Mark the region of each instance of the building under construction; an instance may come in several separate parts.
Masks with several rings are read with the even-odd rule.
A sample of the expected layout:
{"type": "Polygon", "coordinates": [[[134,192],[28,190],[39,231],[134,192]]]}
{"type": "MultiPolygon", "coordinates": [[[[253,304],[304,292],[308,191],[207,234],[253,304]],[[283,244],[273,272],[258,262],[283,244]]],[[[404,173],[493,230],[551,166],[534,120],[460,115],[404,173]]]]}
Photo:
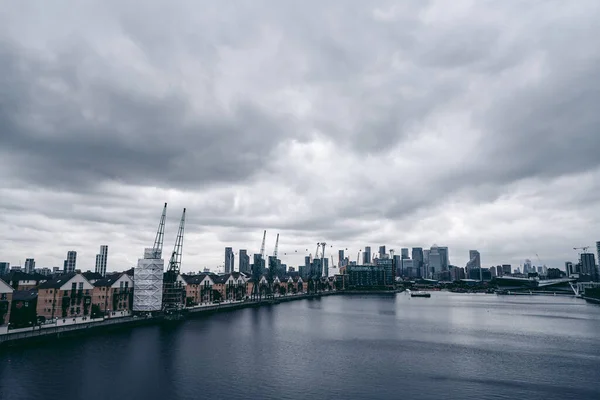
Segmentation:
{"type": "Polygon", "coordinates": [[[167,205],[165,202],[163,209],[153,248],[144,249],[144,257],[138,260],[138,264],[134,271],[134,281],[135,287],[133,299],[133,312],[157,312],[162,309],[163,299],[163,282],[164,260],[162,257],[162,252],[167,205]]]}

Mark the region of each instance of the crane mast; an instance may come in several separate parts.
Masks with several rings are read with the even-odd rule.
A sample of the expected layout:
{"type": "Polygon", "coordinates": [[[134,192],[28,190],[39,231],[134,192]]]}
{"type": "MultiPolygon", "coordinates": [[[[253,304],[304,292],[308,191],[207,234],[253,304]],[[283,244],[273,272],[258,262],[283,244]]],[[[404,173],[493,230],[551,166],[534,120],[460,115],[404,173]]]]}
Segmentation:
{"type": "Polygon", "coordinates": [[[264,230],[262,242],[260,252],[261,258],[264,259],[265,253],[265,248],[266,234],[266,230],[264,230]]]}
{"type": "Polygon", "coordinates": [[[160,220],[155,239],[153,247],[153,259],[162,259],[162,253],[164,237],[165,224],[167,208],[167,204],[165,201],[164,205],[160,220]]]}
{"type": "Polygon", "coordinates": [[[183,242],[186,210],[184,207],[174,248],[170,259],[168,269],[165,275],[164,284],[163,308],[165,311],[180,310],[183,306],[183,288],[181,284],[177,279],[179,275],[180,271],[182,255],[183,242]]]}
{"type": "Polygon", "coordinates": [[[276,260],[278,257],[278,246],[279,238],[279,234],[278,232],[276,239],[275,247],[274,249],[273,256],[276,260]]]}

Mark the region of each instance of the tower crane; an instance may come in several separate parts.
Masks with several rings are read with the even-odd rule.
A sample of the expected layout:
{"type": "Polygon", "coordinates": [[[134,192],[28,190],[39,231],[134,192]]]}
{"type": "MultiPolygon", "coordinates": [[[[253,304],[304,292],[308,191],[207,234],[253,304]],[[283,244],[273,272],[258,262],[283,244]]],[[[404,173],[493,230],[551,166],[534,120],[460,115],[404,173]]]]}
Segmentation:
{"type": "Polygon", "coordinates": [[[575,247],[572,249],[577,250],[581,250],[583,251],[579,254],[583,253],[586,253],[589,247],[590,246],[584,246],[582,247],[575,247]]]}
{"type": "Polygon", "coordinates": [[[361,250],[359,250],[357,256],[357,262],[356,260],[357,265],[360,265],[360,260],[361,250]]]}

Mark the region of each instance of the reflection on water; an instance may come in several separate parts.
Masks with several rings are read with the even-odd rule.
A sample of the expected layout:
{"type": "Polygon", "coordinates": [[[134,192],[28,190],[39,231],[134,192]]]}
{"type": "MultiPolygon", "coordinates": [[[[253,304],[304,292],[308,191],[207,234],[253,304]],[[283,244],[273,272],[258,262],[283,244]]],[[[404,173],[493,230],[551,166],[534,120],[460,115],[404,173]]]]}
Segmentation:
{"type": "Polygon", "coordinates": [[[67,340],[28,349],[12,349],[0,353],[0,399],[105,399],[109,398],[148,399],[307,399],[333,398],[360,399],[418,398],[423,399],[538,399],[600,399],[600,307],[575,299],[556,297],[524,297],[454,294],[439,292],[428,298],[411,298],[402,293],[392,296],[361,295],[328,297],[318,300],[307,300],[213,315],[183,322],[174,326],[151,326],[99,336],[67,340]]]}

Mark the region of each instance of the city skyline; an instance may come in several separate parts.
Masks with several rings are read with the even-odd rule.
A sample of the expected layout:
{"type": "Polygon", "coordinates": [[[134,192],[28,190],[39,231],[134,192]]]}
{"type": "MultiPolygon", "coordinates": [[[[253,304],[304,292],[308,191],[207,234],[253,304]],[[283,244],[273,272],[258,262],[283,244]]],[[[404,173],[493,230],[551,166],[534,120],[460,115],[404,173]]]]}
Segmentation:
{"type": "Polygon", "coordinates": [[[367,245],[375,254],[382,244],[400,254],[401,248],[448,246],[451,264],[464,267],[473,248],[480,252],[482,265],[521,264],[527,259],[560,268],[579,257],[575,247],[592,246],[600,239],[600,137],[596,131],[600,124],[598,79],[600,50],[591,39],[600,33],[598,1],[540,2],[526,7],[514,2],[497,2],[492,9],[484,2],[416,1],[395,5],[387,1],[306,3],[293,6],[285,2],[248,2],[232,7],[222,2],[203,4],[190,2],[167,8],[151,2],[142,14],[138,7],[94,0],[71,13],[72,4],[58,2],[51,7],[12,2],[0,14],[0,133],[0,260],[23,266],[26,258],[34,258],[37,267],[63,266],[66,251],[77,250],[77,269],[93,270],[99,244],[110,245],[109,271],[134,266],[144,248],[152,245],[161,204],[169,202],[164,258],[168,260],[177,231],[178,210],[188,207],[182,264],[183,272],[223,265],[223,248],[246,249],[250,256],[260,250],[263,229],[268,231],[265,256],[272,255],[276,234],[280,232],[279,258],[297,267],[318,242],[328,242],[326,257],[345,249],[352,260],[367,245]]]}

